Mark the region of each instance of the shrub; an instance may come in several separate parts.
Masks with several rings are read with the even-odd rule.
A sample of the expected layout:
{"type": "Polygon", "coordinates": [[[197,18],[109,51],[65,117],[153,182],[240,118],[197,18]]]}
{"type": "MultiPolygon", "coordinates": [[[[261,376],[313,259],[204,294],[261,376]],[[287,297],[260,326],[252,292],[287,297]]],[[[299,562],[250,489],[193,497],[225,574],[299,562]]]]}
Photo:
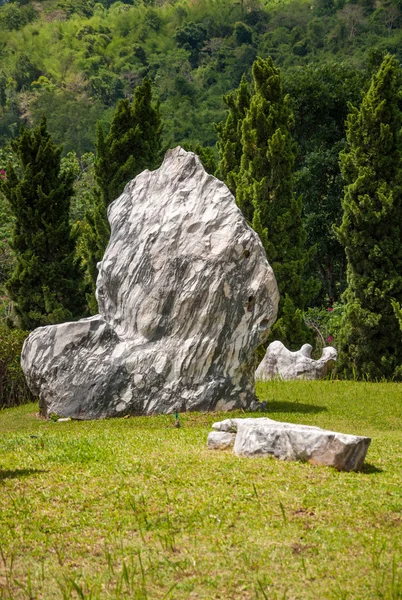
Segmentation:
{"type": "Polygon", "coordinates": [[[344,310],[344,305],[340,303],[334,303],[334,305],[327,308],[320,308],[316,307],[307,309],[304,313],[304,320],[307,326],[314,332],[315,336],[314,350],[313,354],[315,358],[320,358],[324,346],[333,346],[338,349],[339,334],[344,310]]]}
{"type": "Polygon", "coordinates": [[[20,365],[20,356],[23,343],[28,333],[18,329],[8,329],[4,325],[0,325],[0,408],[6,408],[23,404],[33,400],[33,396],[28,387],[20,365]]]}

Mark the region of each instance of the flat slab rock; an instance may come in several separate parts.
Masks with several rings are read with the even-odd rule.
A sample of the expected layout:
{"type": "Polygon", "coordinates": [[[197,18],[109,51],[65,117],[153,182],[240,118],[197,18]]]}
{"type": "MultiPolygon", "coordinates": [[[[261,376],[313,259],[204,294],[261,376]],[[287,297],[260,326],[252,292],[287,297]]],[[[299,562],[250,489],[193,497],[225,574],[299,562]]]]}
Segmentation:
{"type": "Polygon", "coordinates": [[[39,398],[41,414],[80,419],[88,419],[194,410],[228,410],[249,406],[254,399],[254,377],[251,360],[255,349],[266,337],[276,318],[279,296],[275,278],[258,235],[248,226],[231,193],[223,183],[206,172],[196,154],[177,148],[168,152],[161,167],[153,172],[145,171],[128,183],[123,193],[108,209],[111,237],[103,259],[98,266],[97,295],[100,314],[81,321],[39,328],[32,332],[24,344],[21,363],[30,388],[39,398]]]}
{"type": "Polygon", "coordinates": [[[324,378],[332,369],[337,358],[337,350],[333,347],[325,347],[322,352],[322,356],[316,360],[311,358],[312,348],[311,344],[304,344],[299,351],[289,351],[281,341],[275,341],[268,345],[265,356],[255,372],[255,380],[266,381],[274,379],[293,380],[312,380],[324,378]]]}
{"type": "Polygon", "coordinates": [[[312,426],[294,424],[283,422],[278,422],[268,418],[250,418],[246,419],[229,419],[212,424],[214,431],[208,435],[208,448],[213,449],[221,449],[233,446],[234,453],[238,456],[252,457],[268,455],[276,457],[282,460],[299,460],[322,466],[331,466],[340,471],[357,471],[362,468],[371,440],[370,438],[333,432],[312,426]]]}

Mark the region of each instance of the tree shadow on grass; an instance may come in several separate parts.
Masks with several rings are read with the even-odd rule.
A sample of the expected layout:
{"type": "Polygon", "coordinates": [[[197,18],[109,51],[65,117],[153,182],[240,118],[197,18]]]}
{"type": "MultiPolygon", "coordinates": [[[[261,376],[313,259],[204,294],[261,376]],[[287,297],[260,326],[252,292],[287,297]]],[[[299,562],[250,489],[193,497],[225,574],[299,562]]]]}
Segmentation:
{"type": "Polygon", "coordinates": [[[7,479],[25,477],[39,473],[43,473],[47,472],[46,470],[32,469],[26,469],[4,470],[0,470],[0,481],[7,479]]]}
{"type": "Polygon", "coordinates": [[[367,474],[383,473],[384,472],[383,469],[379,468],[372,464],[365,462],[361,471],[362,473],[367,474]]]}
{"type": "Polygon", "coordinates": [[[324,406],[319,406],[296,402],[276,401],[266,402],[263,403],[261,412],[266,413],[309,413],[314,414],[326,411],[328,409],[324,406]]]}

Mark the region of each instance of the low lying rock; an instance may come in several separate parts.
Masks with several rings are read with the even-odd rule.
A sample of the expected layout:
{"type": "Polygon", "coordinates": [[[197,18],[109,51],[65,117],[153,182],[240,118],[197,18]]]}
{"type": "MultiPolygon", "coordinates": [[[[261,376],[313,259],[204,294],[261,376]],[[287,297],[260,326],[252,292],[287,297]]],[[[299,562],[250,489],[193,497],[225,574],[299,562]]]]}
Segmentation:
{"type": "Polygon", "coordinates": [[[263,422],[272,423],[277,423],[277,421],[264,417],[259,418],[240,418],[226,419],[222,421],[212,424],[212,428],[217,431],[222,432],[228,432],[237,433],[239,424],[248,425],[254,424],[256,422],[265,423],[263,422]]]}
{"type": "Polygon", "coordinates": [[[214,431],[209,433],[207,443],[208,449],[225,449],[233,446],[237,434],[228,432],[220,431],[214,431]]]}
{"type": "Polygon", "coordinates": [[[362,468],[371,440],[367,437],[343,434],[322,429],[317,427],[276,421],[266,418],[249,418],[245,419],[229,419],[213,424],[214,431],[223,435],[229,432],[235,436],[234,447],[234,455],[250,457],[269,455],[284,460],[297,460],[306,461],[312,464],[322,466],[331,466],[340,471],[357,471],[362,468]]]}
{"type": "Polygon", "coordinates": [[[324,378],[330,372],[337,358],[337,352],[335,348],[331,347],[324,347],[321,358],[317,360],[311,359],[312,346],[309,344],[304,344],[300,350],[293,352],[289,350],[279,341],[274,341],[268,347],[264,358],[258,367],[255,373],[256,380],[266,381],[279,378],[284,380],[303,379],[311,380],[324,378]]]}

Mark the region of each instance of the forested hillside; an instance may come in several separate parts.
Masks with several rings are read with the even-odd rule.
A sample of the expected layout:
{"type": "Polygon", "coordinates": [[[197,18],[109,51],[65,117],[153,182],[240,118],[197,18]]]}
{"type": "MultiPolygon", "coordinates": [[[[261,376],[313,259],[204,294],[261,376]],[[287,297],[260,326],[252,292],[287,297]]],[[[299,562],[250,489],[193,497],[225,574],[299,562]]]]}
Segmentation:
{"type": "MultiPolygon", "coordinates": [[[[34,263],[16,265],[16,247],[30,232],[11,243],[13,224],[19,211],[25,208],[18,199],[22,189],[37,193],[31,183],[34,164],[40,164],[48,135],[60,150],[54,149],[54,182],[72,181],[69,213],[71,240],[75,240],[75,256],[86,276],[80,293],[86,294],[86,313],[97,311],[93,293],[97,262],[108,234],[106,207],[127,180],[145,167],[154,168],[167,148],[180,144],[199,153],[207,169],[225,181],[236,195],[238,204],[261,237],[281,282],[281,311],[275,334],[295,348],[302,339],[333,344],[345,311],[340,298],[347,285],[346,240],[339,233],[342,220],[342,199],[348,174],[340,170],[339,155],[348,148],[345,124],[352,105],[358,108],[374,76],[382,79],[383,59],[389,53],[394,56],[390,86],[398,96],[402,77],[397,65],[402,58],[402,0],[359,0],[353,3],[340,0],[132,0],[113,2],[109,0],[0,0],[0,188],[3,181],[0,197],[0,317],[10,325],[20,325],[8,293],[30,270],[35,273],[34,263]],[[265,156],[264,144],[255,147],[259,119],[271,119],[260,107],[267,103],[278,117],[267,144],[277,144],[276,131],[280,131],[285,145],[278,145],[281,167],[274,175],[283,187],[277,203],[270,207],[261,187],[259,194],[252,193],[258,179],[263,187],[274,162],[265,156]],[[25,164],[22,157],[29,156],[19,135],[22,125],[33,131],[39,161],[25,164]],[[276,92],[265,88],[261,77],[276,81],[276,92]],[[227,142],[235,154],[227,163],[227,142]],[[261,153],[258,176],[253,160],[261,153]],[[128,150],[137,144],[136,158],[128,150]],[[116,173],[108,174],[111,165],[115,165],[116,173]],[[278,241],[271,242],[272,230],[278,241]]],[[[38,279],[35,318],[24,322],[47,323],[50,315],[65,314],[66,306],[59,305],[59,295],[38,279]]],[[[29,304],[29,284],[19,297],[29,304]]],[[[392,156],[398,166],[399,140],[392,156]]],[[[402,298],[392,296],[396,312],[402,298]]],[[[395,99],[395,111],[400,111],[400,99],[395,99]]],[[[42,221],[48,219],[44,206],[42,221]]],[[[391,126],[397,130],[398,118],[391,126]]]]}
{"type": "MultiPolygon", "coordinates": [[[[225,111],[222,95],[237,87],[244,72],[249,79],[251,66],[257,55],[263,57],[271,56],[283,72],[285,83],[297,104],[295,82],[310,64],[325,70],[315,84],[328,83],[333,94],[337,92],[326,78],[325,65],[344,63],[354,70],[371,69],[373,63],[379,65],[378,54],[387,49],[397,55],[402,52],[398,2],[362,0],[357,3],[345,3],[341,0],[299,0],[283,2],[260,2],[256,0],[207,0],[171,2],[110,2],[96,3],[92,0],[50,0],[5,2],[0,9],[1,65],[0,70],[0,138],[3,144],[17,132],[20,122],[38,123],[44,111],[56,143],[63,143],[65,153],[73,150],[79,155],[94,149],[95,125],[98,120],[110,121],[112,109],[118,99],[132,94],[135,87],[146,75],[150,77],[160,98],[164,125],[164,135],[167,145],[188,142],[213,145],[217,139],[214,124],[224,119],[225,111]]],[[[305,123],[297,122],[298,133],[305,123]]],[[[352,81],[350,94],[356,92],[352,81]]],[[[344,88],[349,83],[342,76],[344,88]]],[[[304,128],[304,137],[310,132],[304,128]]]]}

